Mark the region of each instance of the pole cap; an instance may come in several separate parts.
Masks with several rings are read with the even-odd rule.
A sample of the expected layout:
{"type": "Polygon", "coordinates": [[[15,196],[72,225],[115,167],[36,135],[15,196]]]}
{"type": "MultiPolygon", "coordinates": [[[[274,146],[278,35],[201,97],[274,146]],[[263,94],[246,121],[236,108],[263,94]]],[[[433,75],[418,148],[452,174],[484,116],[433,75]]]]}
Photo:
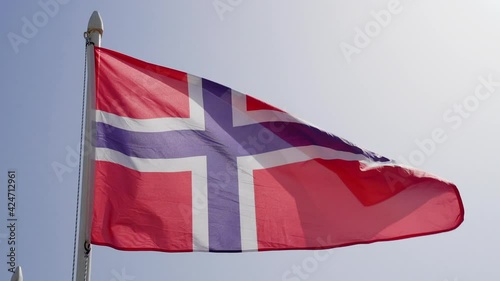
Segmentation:
{"type": "Polygon", "coordinates": [[[17,266],[14,272],[14,273],[11,278],[11,281],[23,281],[23,277],[22,270],[20,266],[17,266]]]}
{"type": "Polygon", "coordinates": [[[103,22],[101,17],[98,11],[94,11],[89,19],[88,28],[87,32],[90,33],[96,31],[100,33],[102,35],[104,30],[103,26],[103,22]]]}

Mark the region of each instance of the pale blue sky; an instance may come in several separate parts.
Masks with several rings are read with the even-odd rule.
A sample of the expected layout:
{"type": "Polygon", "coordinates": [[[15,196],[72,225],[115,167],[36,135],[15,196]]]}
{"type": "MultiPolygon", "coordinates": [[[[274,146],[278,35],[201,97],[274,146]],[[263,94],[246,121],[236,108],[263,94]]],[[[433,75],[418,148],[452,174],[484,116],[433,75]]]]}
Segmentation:
{"type": "MultiPolygon", "coordinates": [[[[394,159],[403,159],[457,184],[464,200],[467,218],[460,228],[450,233],[398,241],[348,247],[322,252],[330,255],[324,260],[319,260],[313,251],[294,251],[236,254],[179,254],[122,252],[102,247],[93,247],[92,280],[107,281],[180,280],[184,281],[215,280],[282,280],[287,271],[300,266],[305,275],[289,274],[287,280],[451,281],[482,280],[499,280],[500,242],[500,194],[498,168],[500,133],[500,85],[489,83],[490,89],[481,80],[500,81],[500,2],[492,0],[467,1],[463,0],[423,1],[399,0],[350,1],[330,0],[312,1],[284,0],[266,1],[262,0],[98,1],[59,0],[58,9],[48,16],[38,1],[6,1],[1,12],[0,31],[2,100],[0,104],[0,192],[6,194],[7,169],[14,168],[18,173],[17,214],[17,259],[24,268],[25,280],[70,280],[71,274],[77,170],[72,166],[70,150],[77,150],[79,141],[83,76],[84,42],[82,35],[92,10],[99,10],[104,20],[105,30],[102,46],[145,60],[201,76],[253,95],[358,145],[394,159]],[[387,10],[391,15],[379,30],[373,29],[365,42],[356,42],[357,28],[369,29],[380,10],[387,10]],[[432,136],[434,130],[442,130],[447,138],[425,153],[416,143],[432,136]],[[65,165],[71,170],[58,178],[52,167],[55,162],[65,165]],[[37,30],[23,33],[24,17],[31,22],[39,20],[37,30]],[[351,56],[345,56],[340,45],[357,49],[351,56]],[[22,44],[11,43],[12,33],[24,38],[22,44]],[[230,7],[227,11],[218,13],[213,4],[230,7]],[[473,95],[477,87],[483,87],[481,99],[473,95]],[[305,271],[303,265],[317,264],[314,270],[305,271]]],[[[8,280],[6,231],[7,203],[4,194],[0,202],[0,280],[8,280]]]]}

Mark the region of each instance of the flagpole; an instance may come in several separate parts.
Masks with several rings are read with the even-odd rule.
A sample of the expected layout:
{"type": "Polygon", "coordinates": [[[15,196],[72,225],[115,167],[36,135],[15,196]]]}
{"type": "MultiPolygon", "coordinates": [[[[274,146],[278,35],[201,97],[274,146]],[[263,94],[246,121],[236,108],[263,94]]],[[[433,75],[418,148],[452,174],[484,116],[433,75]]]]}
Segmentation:
{"type": "Polygon", "coordinates": [[[102,20],[98,12],[94,11],[89,20],[87,32],[84,34],[87,41],[86,55],[87,57],[87,91],[85,101],[86,105],[85,116],[85,128],[83,142],[83,149],[82,174],[79,221],[79,229],[77,241],[76,272],[76,281],[90,281],[90,236],[92,216],[93,202],[94,174],[94,162],[95,156],[94,139],[95,135],[93,131],[95,119],[95,73],[94,46],[100,47],[102,32],[103,34],[103,25],[102,20]]]}

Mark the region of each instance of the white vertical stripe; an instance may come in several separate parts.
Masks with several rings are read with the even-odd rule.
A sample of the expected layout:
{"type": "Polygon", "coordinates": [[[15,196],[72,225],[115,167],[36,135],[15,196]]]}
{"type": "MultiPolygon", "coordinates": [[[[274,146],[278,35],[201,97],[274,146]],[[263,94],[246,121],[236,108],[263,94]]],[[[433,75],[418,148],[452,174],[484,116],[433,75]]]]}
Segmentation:
{"type": "Polygon", "coordinates": [[[201,128],[197,130],[205,130],[205,114],[203,98],[202,78],[188,74],[188,85],[190,101],[189,100],[190,116],[190,124],[196,124],[194,125],[201,128]]]}
{"type": "Polygon", "coordinates": [[[197,170],[192,172],[192,216],[193,238],[193,251],[201,251],[205,252],[209,250],[209,237],[208,214],[207,179],[207,165],[206,156],[201,166],[197,170]]]}
{"type": "Polygon", "coordinates": [[[238,174],[239,201],[240,211],[240,221],[241,243],[242,251],[257,251],[258,249],[256,219],[255,196],[253,174],[253,169],[242,169],[246,168],[245,164],[246,157],[242,157],[237,160],[238,174]]]}

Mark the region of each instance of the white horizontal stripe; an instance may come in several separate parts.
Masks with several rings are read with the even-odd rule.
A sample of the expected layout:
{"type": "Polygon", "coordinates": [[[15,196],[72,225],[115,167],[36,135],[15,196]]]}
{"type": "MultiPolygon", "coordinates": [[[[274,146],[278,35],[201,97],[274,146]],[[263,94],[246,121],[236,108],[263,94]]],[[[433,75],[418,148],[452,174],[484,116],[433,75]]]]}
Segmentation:
{"type": "Polygon", "coordinates": [[[101,148],[99,147],[95,149],[96,161],[103,161],[115,163],[140,172],[170,172],[193,171],[198,173],[202,172],[206,177],[206,156],[201,156],[181,158],[165,159],[148,159],[129,156],[117,151],[107,148],[101,148]]]}
{"type": "Polygon", "coordinates": [[[142,119],[138,119],[120,116],[99,110],[96,110],[96,121],[108,124],[114,127],[130,131],[141,132],[162,132],[178,130],[205,130],[204,107],[203,109],[202,81],[199,77],[188,75],[189,101],[189,108],[190,118],[168,117],[162,118],[142,119]]]}
{"type": "Polygon", "coordinates": [[[96,161],[102,161],[114,163],[140,172],[176,172],[191,171],[192,189],[192,216],[193,238],[193,251],[208,251],[209,247],[208,224],[208,210],[207,187],[207,161],[206,156],[202,156],[172,159],[146,159],[129,156],[107,148],[96,148],[95,154],[96,156],[96,161]]]}
{"type": "Polygon", "coordinates": [[[293,147],[275,151],[260,154],[251,156],[240,157],[241,164],[251,169],[262,169],[305,161],[315,159],[335,160],[336,159],[350,161],[364,161],[371,162],[372,160],[363,155],[353,153],[349,152],[339,151],[330,148],[312,145],[311,146],[293,147]]]}

